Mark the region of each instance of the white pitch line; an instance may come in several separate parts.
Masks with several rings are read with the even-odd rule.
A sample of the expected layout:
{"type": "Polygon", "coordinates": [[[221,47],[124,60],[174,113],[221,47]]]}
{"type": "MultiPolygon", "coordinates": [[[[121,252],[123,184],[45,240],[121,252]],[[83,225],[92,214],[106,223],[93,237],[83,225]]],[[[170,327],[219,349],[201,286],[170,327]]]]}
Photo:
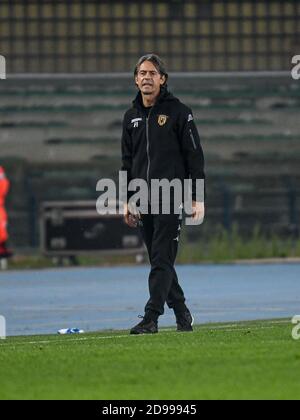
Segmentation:
{"type": "MultiPolygon", "coordinates": [[[[124,335],[102,336],[92,337],[69,338],[65,341],[61,340],[45,340],[25,342],[18,342],[6,344],[4,342],[0,347],[10,348],[11,347],[26,345],[58,344],[65,344],[71,342],[80,342],[92,340],[102,340],[118,338],[140,337],[151,336],[146,334],[140,335],[136,335],[122,334],[124,335]]],[[[280,320],[276,321],[272,321],[266,322],[267,325],[259,327],[245,324],[229,324],[217,326],[202,326],[204,327],[199,326],[196,331],[212,331],[225,330],[229,332],[245,331],[247,329],[252,331],[273,328],[274,325],[279,324],[289,324],[290,322],[286,320],[280,320]]],[[[160,334],[167,334],[169,335],[174,334],[179,335],[179,333],[174,329],[163,328],[160,332],[160,334]]]]}
{"type": "MultiPolygon", "coordinates": [[[[125,335],[104,336],[94,337],[85,337],[77,338],[71,339],[73,338],[69,338],[65,341],[61,340],[51,340],[24,342],[20,342],[5,344],[2,345],[2,347],[13,347],[17,345],[19,346],[30,344],[30,345],[51,344],[65,344],[71,342],[78,342],[94,340],[101,340],[117,338],[126,338],[143,336],[147,336],[146,334],[140,335],[131,335],[127,334],[127,335],[123,334],[125,335]]],[[[175,329],[174,331],[172,332],[177,333],[175,329]]]]}

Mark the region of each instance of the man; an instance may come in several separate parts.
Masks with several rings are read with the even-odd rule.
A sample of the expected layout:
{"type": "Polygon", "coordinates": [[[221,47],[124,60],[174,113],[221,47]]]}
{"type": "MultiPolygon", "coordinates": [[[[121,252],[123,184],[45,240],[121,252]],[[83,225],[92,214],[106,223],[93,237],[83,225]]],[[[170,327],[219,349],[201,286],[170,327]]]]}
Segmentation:
{"type": "MultiPolygon", "coordinates": [[[[192,179],[192,216],[195,222],[204,220],[204,201],[197,198],[195,187],[196,179],[204,180],[204,158],[199,136],[193,118],[192,110],[184,105],[168,91],[167,84],[168,76],[163,61],[153,53],[140,58],[134,72],[135,82],[139,91],[131,109],[126,112],[123,123],[122,148],[122,170],[127,172],[128,183],[136,178],[145,180],[150,188],[150,182],[155,179],[161,180],[166,179],[170,181],[174,179],[192,179]]],[[[174,310],[178,331],[192,331],[193,318],[185,303],[184,293],[179,284],[174,266],[176,258],[181,227],[181,219],[179,214],[175,212],[168,214],[151,214],[151,193],[149,199],[149,212],[141,212],[140,217],[141,232],[148,251],[151,267],[149,278],[149,286],[150,298],[145,307],[145,314],[141,322],[130,330],[130,334],[158,333],[158,319],[164,312],[165,303],[174,310]]],[[[125,222],[131,227],[136,227],[139,221],[136,215],[130,211],[130,207],[125,202],[124,213],[125,222]]]]}
{"type": "Polygon", "coordinates": [[[11,256],[11,252],[7,250],[6,243],[8,239],[7,224],[7,214],[4,206],[5,204],[5,199],[9,189],[10,184],[6,177],[4,169],[0,165],[0,258],[6,258],[11,256]]]}

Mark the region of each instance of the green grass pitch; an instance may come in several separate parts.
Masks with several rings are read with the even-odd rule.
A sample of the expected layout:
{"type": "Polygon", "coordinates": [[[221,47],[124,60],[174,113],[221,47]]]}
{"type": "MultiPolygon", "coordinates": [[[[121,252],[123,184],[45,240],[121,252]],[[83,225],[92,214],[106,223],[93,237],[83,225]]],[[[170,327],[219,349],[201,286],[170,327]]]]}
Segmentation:
{"type": "Polygon", "coordinates": [[[196,326],[194,333],[178,333],[173,329],[162,329],[158,335],[129,336],[127,331],[93,333],[77,336],[48,336],[18,337],[0,340],[0,399],[95,399],[99,400],[114,399],[159,399],[175,400],[200,399],[300,399],[300,341],[294,341],[291,336],[292,324],[287,320],[273,320],[230,324],[212,324],[196,326]]]}

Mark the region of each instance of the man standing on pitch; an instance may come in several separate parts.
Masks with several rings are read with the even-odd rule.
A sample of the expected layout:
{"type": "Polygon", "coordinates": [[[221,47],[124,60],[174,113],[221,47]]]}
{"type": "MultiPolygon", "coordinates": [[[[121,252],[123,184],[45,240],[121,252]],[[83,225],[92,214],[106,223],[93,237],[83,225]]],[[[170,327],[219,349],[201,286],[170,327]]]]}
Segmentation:
{"type": "MultiPolygon", "coordinates": [[[[204,199],[199,199],[196,189],[196,180],[205,180],[203,152],[191,109],[184,105],[168,91],[167,84],[168,76],[163,61],[153,53],[140,58],[134,72],[135,82],[139,91],[131,109],[126,112],[123,123],[122,148],[122,170],[127,172],[128,183],[134,179],[141,179],[146,181],[149,187],[152,180],[160,180],[165,179],[171,181],[175,179],[183,180],[191,178],[192,182],[192,218],[196,223],[204,219],[204,199]]],[[[141,232],[148,251],[151,267],[149,278],[149,286],[150,298],[145,307],[145,313],[141,322],[130,330],[130,334],[158,333],[158,319],[164,312],[165,303],[174,310],[178,331],[192,331],[193,318],[185,303],[185,297],[182,289],[179,284],[174,266],[176,258],[181,227],[181,217],[175,210],[169,214],[151,214],[151,196],[150,192],[149,197],[149,211],[140,213],[140,222],[141,232]]],[[[130,208],[126,202],[124,208],[125,222],[131,227],[136,227],[138,223],[138,217],[130,212],[130,208]]]]}

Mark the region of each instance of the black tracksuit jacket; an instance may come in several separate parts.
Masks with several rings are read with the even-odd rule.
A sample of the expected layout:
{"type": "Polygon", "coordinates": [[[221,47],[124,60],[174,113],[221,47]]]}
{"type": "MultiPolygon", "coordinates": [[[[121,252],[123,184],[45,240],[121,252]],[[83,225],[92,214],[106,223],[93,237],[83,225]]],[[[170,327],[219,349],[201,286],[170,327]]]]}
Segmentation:
{"type": "MultiPolygon", "coordinates": [[[[151,179],[166,179],[170,181],[176,178],[182,180],[192,178],[192,198],[196,201],[196,179],[205,179],[204,166],[204,157],[199,135],[193,117],[191,109],[182,103],[168,91],[167,87],[162,87],[160,94],[155,104],[151,109],[148,117],[143,105],[141,92],[138,93],[136,98],[133,102],[133,107],[126,112],[123,123],[122,146],[122,170],[127,171],[128,183],[135,178],[146,180],[150,188],[151,179]]],[[[135,193],[128,192],[128,199],[135,193]]]]}

